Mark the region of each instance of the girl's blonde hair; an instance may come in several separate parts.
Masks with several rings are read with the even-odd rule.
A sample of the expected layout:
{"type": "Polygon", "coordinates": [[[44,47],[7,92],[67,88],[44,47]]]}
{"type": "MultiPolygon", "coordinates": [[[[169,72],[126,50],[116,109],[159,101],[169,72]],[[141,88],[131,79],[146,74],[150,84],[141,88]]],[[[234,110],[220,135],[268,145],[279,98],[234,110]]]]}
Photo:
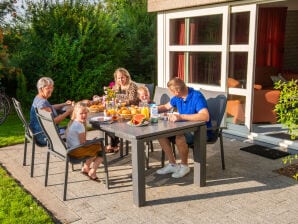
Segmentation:
{"type": "Polygon", "coordinates": [[[119,72],[125,76],[126,76],[127,79],[126,86],[129,86],[131,82],[132,82],[131,77],[127,69],[123,68],[119,67],[121,68],[117,68],[114,73],[115,88],[118,89],[119,89],[119,85],[117,83],[117,73],[119,72]]]}
{"type": "MultiPolygon", "coordinates": [[[[71,117],[71,119],[67,126],[66,135],[68,134],[69,127],[71,126],[73,122],[76,119],[76,115],[79,109],[82,109],[87,111],[88,113],[88,109],[87,104],[81,101],[80,101],[76,103],[73,110],[71,117]]],[[[86,123],[83,124],[86,126],[86,123]]]]}
{"type": "Polygon", "coordinates": [[[150,98],[150,93],[149,89],[145,86],[139,86],[137,91],[138,95],[139,98],[139,96],[141,91],[146,92],[150,98]]]}

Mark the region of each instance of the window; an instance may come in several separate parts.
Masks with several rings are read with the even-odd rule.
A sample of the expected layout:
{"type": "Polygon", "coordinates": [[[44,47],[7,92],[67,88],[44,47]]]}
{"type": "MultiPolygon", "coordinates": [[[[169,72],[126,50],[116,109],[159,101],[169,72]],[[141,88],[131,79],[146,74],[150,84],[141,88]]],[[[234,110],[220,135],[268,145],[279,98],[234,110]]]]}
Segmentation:
{"type": "Polygon", "coordinates": [[[221,50],[215,47],[217,45],[222,45],[222,32],[223,14],[216,14],[214,15],[189,17],[185,18],[170,19],[170,30],[169,41],[171,49],[170,50],[170,77],[176,76],[184,80],[189,83],[198,84],[203,84],[216,86],[220,86],[221,68],[221,50]],[[213,50],[207,46],[212,46],[214,50],[213,50]]]}

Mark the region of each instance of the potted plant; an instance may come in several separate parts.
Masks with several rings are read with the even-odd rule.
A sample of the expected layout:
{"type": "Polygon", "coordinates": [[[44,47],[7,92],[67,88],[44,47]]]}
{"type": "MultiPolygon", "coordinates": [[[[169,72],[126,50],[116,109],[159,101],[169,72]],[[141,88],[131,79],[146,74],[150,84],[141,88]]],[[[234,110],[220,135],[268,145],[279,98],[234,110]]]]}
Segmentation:
{"type": "Polygon", "coordinates": [[[298,136],[298,80],[292,80],[287,82],[279,81],[274,83],[274,88],[280,90],[280,95],[278,103],[275,106],[275,112],[277,113],[278,117],[278,122],[279,122],[284,126],[288,128],[289,132],[290,135],[293,140],[298,136]]]}
{"type": "MultiPolygon", "coordinates": [[[[280,90],[280,95],[278,103],[275,106],[275,111],[278,116],[278,121],[284,126],[288,128],[291,139],[295,140],[298,135],[298,80],[292,80],[288,82],[279,81],[274,83],[274,88],[280,90]]],[[[298,164],[293,162],[298,159],[298,154],[290,155],[282,159],[283,167],[277,170],[278,173],[286,176],[291,177],[298,181],[298,164]]]]}

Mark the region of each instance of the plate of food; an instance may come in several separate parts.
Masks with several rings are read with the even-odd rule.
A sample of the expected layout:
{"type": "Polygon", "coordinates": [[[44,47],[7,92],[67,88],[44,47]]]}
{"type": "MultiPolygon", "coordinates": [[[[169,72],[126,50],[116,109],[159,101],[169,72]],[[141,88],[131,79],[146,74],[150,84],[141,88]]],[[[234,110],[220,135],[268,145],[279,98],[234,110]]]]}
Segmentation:
{"type": "Polygon", "coordinates": [[[101,104],[97,104],[93,105],[89,107],[88,108],[89,112],[93,113],[102,112],[103,112],[105,107],[101,104]]]}
{"type": "Polygon", "coordinates": [[[145,126],[149,124],[149,121],[143,121],[142,123],[136,124],[132,122],[134,121],[131,120],[126,123],[130,126],[137,127],[145,126]]]}
{"type": "Polygon", "coordinates": [[[120,114],[121,118],[122,118],[126,120],[130,120],[132,118],[132,114],[120,114]]]}
{"type": "Polygon", "coordinates": [[[98,116],[90,118],[91,123],[92,122],[107,123],[111,123],[112,121],[112,117],[98,116]]]}
{"type": "Polygon", "coordinates": [[[145,126],[149,124],[149,121],[146,120],[145,117],[146,119],[145,115],[141,114],[136,114],[138,115],[134,115],[131,120],[126,123],[130,126],[137,126],[135,127],[145,126]]]}

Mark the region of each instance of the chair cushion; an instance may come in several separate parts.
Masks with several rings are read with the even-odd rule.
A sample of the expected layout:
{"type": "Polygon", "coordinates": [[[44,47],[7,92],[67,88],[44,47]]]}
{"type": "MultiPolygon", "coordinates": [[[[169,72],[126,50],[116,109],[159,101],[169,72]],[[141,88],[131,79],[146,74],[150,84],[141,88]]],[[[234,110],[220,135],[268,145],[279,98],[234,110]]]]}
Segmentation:
{"type": "Polygon", "coordinates": [[[240,82],[235,79],[231,78],[228,78],[228,87],[234,88],[233,87],[235,88],[240,86],[240,82]]]}

